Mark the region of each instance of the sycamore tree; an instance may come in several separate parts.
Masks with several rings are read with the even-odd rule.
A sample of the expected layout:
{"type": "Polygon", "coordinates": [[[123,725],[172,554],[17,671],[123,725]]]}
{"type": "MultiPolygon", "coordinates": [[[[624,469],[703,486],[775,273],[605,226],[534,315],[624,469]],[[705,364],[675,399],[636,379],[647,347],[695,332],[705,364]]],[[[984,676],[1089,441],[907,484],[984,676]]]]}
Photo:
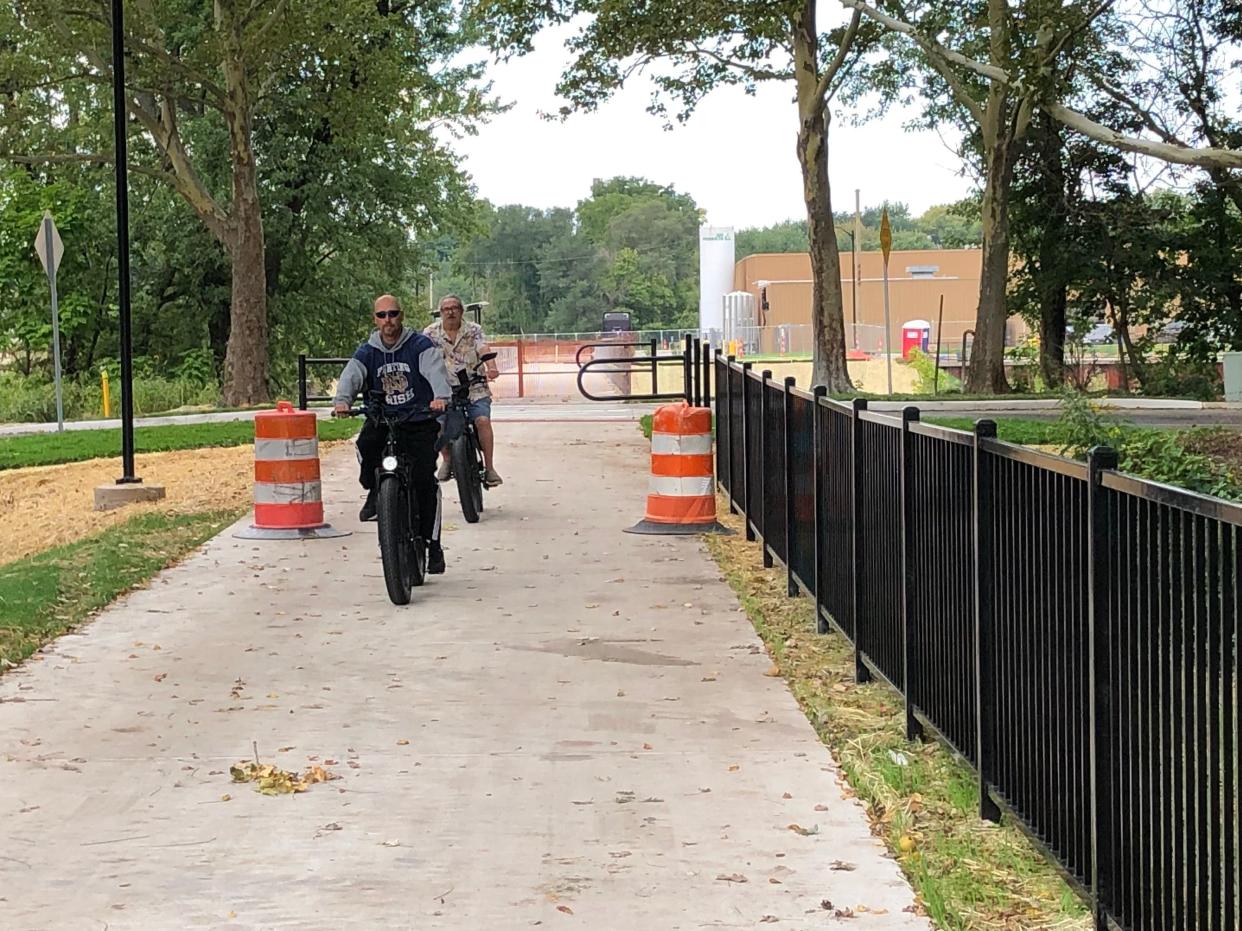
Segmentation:
{"type": "Polygon", "coordinates": [[[566,103],[561,115],[596,107],[637,76],[647,75],[658,90],[650,108],[655,115],[686,120],[706,94],[723,85],[739,85],[751,91],[762,82],[790,83],[796,100],[796,151],[802,173],[813,278],[814,381],[836,391],[852,390],[846,366],[839,254],[834,225],[828,174],[828,142],[832,103],[861,56],[860,15],[856,12],[846,25],[825,31],[818,0],[673,0],[637,5],[625,0],[476,0],[473,12],[493,30],[498,48],[509,54],[528,52],[538,31],[551,24],[582,23],[568,47],[572,57],[557,88],[566,103]]]}
{"type": "MultiPolygon", "coordinates": [[[[342,219],[333,186],[363,193],[392,176],[428,176],[421,203],[376,203],[369,213],[373,221],[398,219],[413,231],[432,225],[438,202],[461,194],[465,187],[452,160],[428,133],[436,122],[467,130],[490,109],[476,67],[447,64],[470,42],[452,0],[220,0],[192,5],[174,0],[133,0],[125,5],[126,99],[130,134],[130,170],[174,190],[226,254],[231,274],[223,394],[227,403],[248,404],[267,400],[269,388],[270,284],[284,275],[283,256],[267,250],[264,199],[274,193],[281,205],[282,241],[311,243],[319,254],[291,256],[317,266],[337,251],[329,231],[342,219]]],[[[112,162],[110,4],[105,0],[14,0],[0,15],[0,96],[0,159],[31,166],[112,162]]]]}
{"type": "Polygon", "coordinates": [[[887,33],[890,52],[888,91],[893,96],[914,90],[924,99],[931,121],[953,120],[964,129],[968,146],[980,157],[983,181],[983,262],[974,351],[966,381],[968,391],[1005,391],[1004,344],[1010,237],[1009,216],[1017,157],[1039,110],[1066,128],[1113,149],[1184,165],[1226,170],[1242,167],[1242,151],[1210,140],[1206,147],[1172,134],[1164,138],[1105,123],[1080,107],[1073,93],[1073,83],[1086,75],[1108,76],[1126,69],[1127,36],[1133,35],[1132,26],[1114,12],[1114,0],[880,0],[840,0],[845,7],[861,13],[887,33]]]}

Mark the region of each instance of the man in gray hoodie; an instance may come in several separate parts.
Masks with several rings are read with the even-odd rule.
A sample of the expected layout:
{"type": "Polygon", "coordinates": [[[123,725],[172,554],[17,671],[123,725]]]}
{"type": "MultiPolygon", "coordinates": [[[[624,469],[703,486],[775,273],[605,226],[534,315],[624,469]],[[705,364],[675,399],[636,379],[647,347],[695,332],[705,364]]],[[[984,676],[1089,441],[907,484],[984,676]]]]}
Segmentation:
{"type": "MultiPolygon", "coordinates": [[[[335,412],[347,412],[358,393],[383,390],[386,412],[399,418],[397,440],[400,450],[412,465],[421,535],[428,543],[428,573],[444,573],[445,563],[440,540],[440,492],[435,477],[436,458],[435,443],[440,431],[438,420],[453,395],[443,354],[431,340],[417,331],[403,328],[401,307],[395,296],[385,293],[374,302],[375,329],[342,371],[334,401],[335,412]]],[[[376,519],[376,474],[387,438],[385,426],[368,419],[356,441],[361,465],[359,481],[369,493],[359,515],[363,522],[376,519]]]]}

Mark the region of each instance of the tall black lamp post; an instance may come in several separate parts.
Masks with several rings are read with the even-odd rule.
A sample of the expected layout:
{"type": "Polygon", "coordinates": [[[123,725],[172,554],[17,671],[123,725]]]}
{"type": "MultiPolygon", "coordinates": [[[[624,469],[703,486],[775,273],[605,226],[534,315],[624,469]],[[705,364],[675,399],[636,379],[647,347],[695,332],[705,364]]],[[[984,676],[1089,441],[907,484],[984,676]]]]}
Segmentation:
{"type": "Polygon", "coordinates": [[[122,0],[112,0],[112,67],[114,107],[116,204],[119,289],[119,318],[123,475],[117,480],[117,484],[134,484],[143,481],[135,475],[134,449],[132,348],[127,167],[127,109],[124,67],[124,37],[122,0]]]}

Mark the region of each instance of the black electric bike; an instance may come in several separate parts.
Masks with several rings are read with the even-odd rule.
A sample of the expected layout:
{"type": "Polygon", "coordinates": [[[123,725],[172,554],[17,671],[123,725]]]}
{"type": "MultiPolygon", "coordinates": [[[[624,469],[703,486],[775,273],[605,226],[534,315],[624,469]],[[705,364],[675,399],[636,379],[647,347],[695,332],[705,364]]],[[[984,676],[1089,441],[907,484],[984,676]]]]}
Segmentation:
{"type": "Polygon", "coordinates": [[[483,491],[486,486],[486,469],[480,441],[470,411],[469,393],[473,385],[486,383],[487,379],[480,371],[486,363],[497,357],[495,352],[481,354],[479,364],[473,374],[464,369],[458,371],[450,408],[460,414],[464,422],[461,432],[450,444],[450,466],[457,485],[464,518],[469,523],[477,523],[483,510],[483,491]]]}
{"type": "MultiPolygon", "coordinates": [[[[402,454],[396,442],[397,426],[408,418],[408,414],[393,416],[384,405],[385,394],[382,390],[370,391],[367,406],[339,413],[334,416],[364,416],[371,421],[386,428],[386,444],[377,470],[375,487],[378,536],[385,581],[390,600],[397,605],[409,604],[413,588],[424,584],[427,566],[427,543],[419,533],[419,511],[415,493],[412,466],[402,454]]],[[[413,413],[435,413],[426,408],[413,413]]]]}

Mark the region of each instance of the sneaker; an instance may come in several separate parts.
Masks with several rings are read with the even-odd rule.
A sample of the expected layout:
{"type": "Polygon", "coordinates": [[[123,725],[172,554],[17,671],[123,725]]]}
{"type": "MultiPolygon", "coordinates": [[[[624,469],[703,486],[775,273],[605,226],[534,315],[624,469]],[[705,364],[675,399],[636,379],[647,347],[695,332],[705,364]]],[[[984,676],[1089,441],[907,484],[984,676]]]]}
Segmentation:
{"type": "Polygon", "coordinates": [[[365,502],[359,513],[359,517],[360,521],[367,522],[376,520],[377,515],[377,511],[375,499],[376,495],[374,489],[368,492],[365,502]]]}
{"type": "Polygon", "coordinates": [[[449,481],[452,476],[451,461],[447,459],[442,459],[436,473],[436,477],[437,481],[443,483],[449,481]]]}
{"type": "Polygon", "coordinates": [[[444,574],[446,567],[444,552],[441,545],[437,543],[431,543],[428,548],[427,574],[444,574]]]}
{"type": "Polygon", "coordinates": [[[488,468],[485,472],[484,484],[488,487],[494,487],[503,484],[503,479],[494,468],[488,468]]]}

